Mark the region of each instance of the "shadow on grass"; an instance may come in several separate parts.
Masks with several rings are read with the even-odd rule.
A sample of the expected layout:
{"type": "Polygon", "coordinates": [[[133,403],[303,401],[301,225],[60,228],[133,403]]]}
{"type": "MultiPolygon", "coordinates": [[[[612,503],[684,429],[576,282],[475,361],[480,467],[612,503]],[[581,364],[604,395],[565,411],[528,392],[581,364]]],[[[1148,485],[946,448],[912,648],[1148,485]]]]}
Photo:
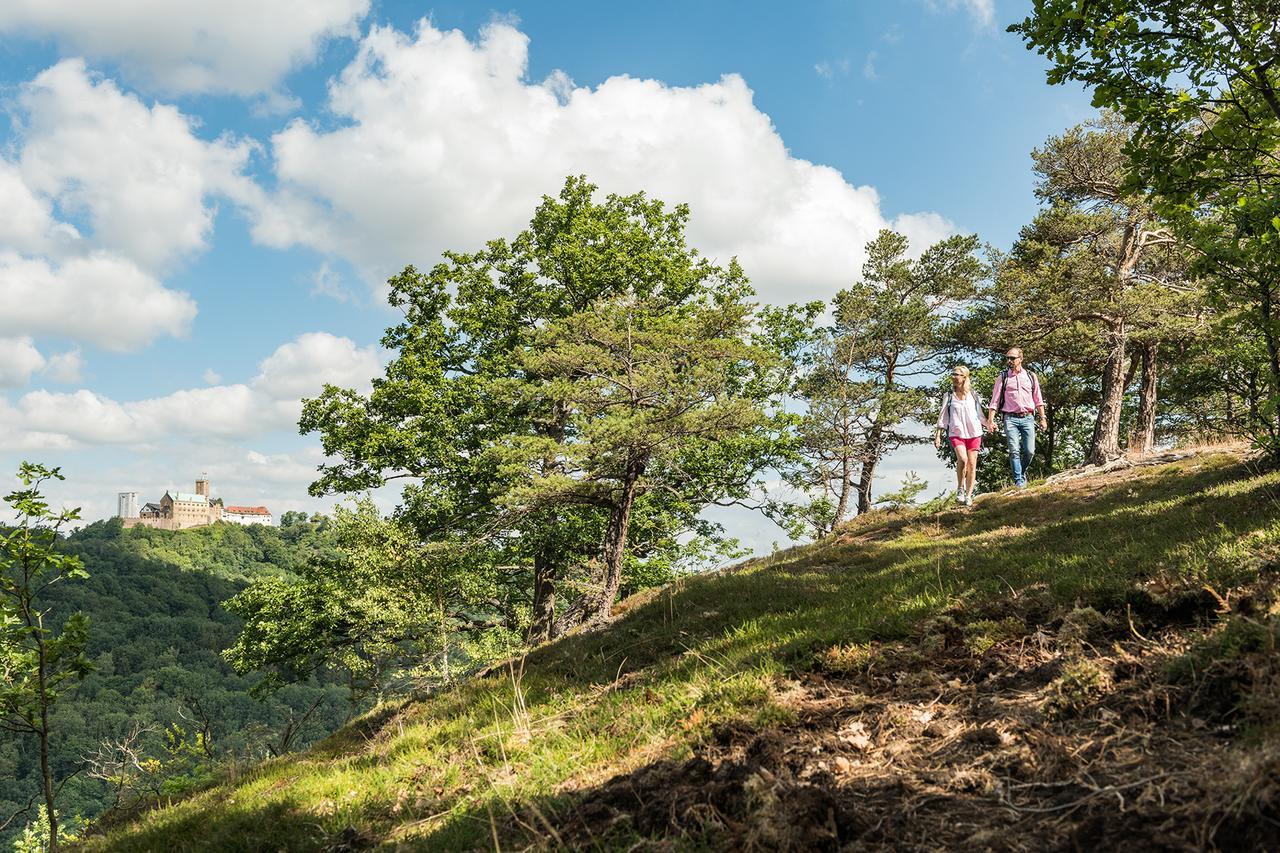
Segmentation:
{"type": "MultiPolygon", "coordinates": [[[[1214,560],[1215,551],[1280,520],[1276,474],[1260,474],[1243,464],[1170,472],[1109,484],[1081,501],[1062,491],[993,498],[971,513],[948,512],[931,535],[909,530],[891,541],[821,542],[789,560],[688,580],[614,622],[607,630],[575,635],[530,654],[529,668],[559,674],[572,684],[602,684],[616,679],[622,658],[631,672],[692,650],[722,652],[754,633],[772,641],[769,652],[789,652],[824,644],[901,638],[922,621],[959,599],[999,599],[1042,583],[1062,605],[1078,601],[1104,610],[1124,604],[1136,584],[1160,573],[1175,573],[1206,582],[1233,581],[1240,566],[1214,560]],[[1227,495],[1205,495],[1210,489],[1230,483],[1240,484],[1227,495]]],[[[917,527],[930,525],[928,519],[917,518],[917,527]]]]}
{"type": "MultiPolygon", "coordinates": [[[[1078,602],[1104,610],[1121,606],[1134,595],[1135,585],[1156,576],[1208,585],[1236,582],[1253,569],[1232,550],[1250,533],[1280,539],[1279,477],[1225,457],[1210,457],[1141,473],[1136,477],[1033,491],[1016,497],[989,496],[971,511],[888,520],[895,533],[885,538],[874,522],[822,543],[713,575],[685,579],[630,609],[603,630],[579,633],[530,653],[520,690],[534,719],[571,695],[578,703],[583,738],[602,738],[594,759],[538,756],[550,787],[605,763],[625,757],[627,732],[609,732],[622,708],[684,691],[696,677],[711,684],[753,667],[775,672],[811,666],[816,652],[833,645],[903,638],[917,631],[921,622],[958,604],[1000,603],[1038,587],[1064,608],[1078,602]]],[[[400,795],[419,786],[415,770],[393,787],[356,798],[343,812],[317,817],[315,802],[299,804],[299,791],[273,793],[259,806],[222,803],[163,816],[153,827],[143,826],[111,849],[158,849],[187,838],[191,849],[312,849],[340,843],[342,829],[350,824],[379,838],[418,816],[400,812],[400,795]]],[[[433,800],[429,834],[408,849],[465,849],[489,846],[490,811],[503,808],[497,794],[465,784],[433,800]]],[[[456,727],[457,741],[438,750],[455,762],[472,731],[482,726],[498,692],[513,689],[506,673],[499,673],[403,711],[456,727]]],[[[389,723],[402,713],[398,707],[366,719],[294,761],[314,763],[325,760],[368,770],[389,759],[380,745],[395,739],[389,723]]],[[[675,702],[654,719],[681,743],[675,715],[688,709],[675,702]]],[[[475,751],[481,773],[506,764],[509,757],[475,751]]],[[[730,713],[754,700],[728,701],[730,713]]]]}

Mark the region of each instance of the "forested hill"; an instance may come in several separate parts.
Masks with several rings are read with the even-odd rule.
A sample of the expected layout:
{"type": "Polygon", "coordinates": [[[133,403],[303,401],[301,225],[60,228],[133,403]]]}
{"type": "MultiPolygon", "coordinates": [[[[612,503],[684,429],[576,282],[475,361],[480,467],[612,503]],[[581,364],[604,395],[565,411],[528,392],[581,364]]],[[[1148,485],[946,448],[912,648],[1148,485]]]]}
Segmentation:
{"type": "Polygon", "coordinates": [[[309,751],[269,761],[89,842],[90,849],[132,850],[577,849],[1113,849],[1141,838],[1149,849],[1276,849],[1280,840],[1280,657],[1274,653],[1280,633],[1280,474],[1238,453],[1219,452],[983,497],[975,507],[869,513],[820,542],[710,575],[689,577],[621,602],[606,627],[567,636],[443,694],[383,705],[309,751]]]}
{"type": "MultiPolygon", "coordinates": [[[[96,522],[70,535],[66,549],[81,556],[90,577],[60,584],[50,618],[57,625],[70,613],[82,609],[90,618],[89,654],[95,670],[53,712],[55,771],[58,779],[69,777],[59,801],[63,818],[94,818],[115,800],[111,784],[90,774],[105,741],[118,743],[135,732],[138,758],[149,763],[156,790],[178,790],[203,778],[215,764],[257,759],[269,754],[290,720],[300,718],[317,699],[321,701],[291,745],[307,742],[336,728],[349,714],[346,692],[338,686],[295,685],[259,701],[248,692],[256,679],[237,676],[219,655],[239,633],[240,620],[223,609],[222,603],[256,577],[287,575],[303,560],[328,546],[321,524],[301,520],[283,528],[221,524],[188,530],[122,529],[118,520],[96,522]]],[[[33,742],[0,731],[0,813],[6,816],[25,806],[38,789],[38,755],[33,742]]],[[[21,821],[0,836],[0,848],[8,849],[8,838],[22,828],[21,821]]]]}

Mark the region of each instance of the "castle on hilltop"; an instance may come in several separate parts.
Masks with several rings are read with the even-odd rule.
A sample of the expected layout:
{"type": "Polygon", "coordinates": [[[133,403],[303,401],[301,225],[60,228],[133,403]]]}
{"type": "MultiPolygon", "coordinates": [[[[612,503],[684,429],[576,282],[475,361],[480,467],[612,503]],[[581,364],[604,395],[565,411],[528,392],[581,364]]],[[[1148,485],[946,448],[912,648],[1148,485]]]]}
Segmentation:
{"type": "Polygon", "coordinates": [[[124,527],[146,526],[170,530],[178,530],[207,525],[220,521],[245,525],[254,524],[272,525],[275,521],[266,506],[225,506],[221,497],[211,498],[209,479],[202,478],[195,481],[195,493],[168,491],[156,502],[149,502],[138,508],[137,492],[119,492],[117,517],[122,519],[124,527]]]}

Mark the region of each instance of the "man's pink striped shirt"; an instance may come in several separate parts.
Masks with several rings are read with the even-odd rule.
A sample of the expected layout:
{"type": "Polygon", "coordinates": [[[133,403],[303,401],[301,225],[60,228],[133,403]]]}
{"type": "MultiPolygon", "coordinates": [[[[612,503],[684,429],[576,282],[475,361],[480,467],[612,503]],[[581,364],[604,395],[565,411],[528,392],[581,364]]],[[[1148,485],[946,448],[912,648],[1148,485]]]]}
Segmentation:
{"type": "MultiPolygon", "coordinates": [[[[1007,372],[1007,377],[1003,381],[1008,385],[1004,395],[1003,413],[1029,412],[1039,409],[1043,404],[1039,384],[1026,369],[1021,369],[1007,372]]],[[[1000,399],[1001,380],[996,380],[988,409],[996,409],[1000,399]]]]}

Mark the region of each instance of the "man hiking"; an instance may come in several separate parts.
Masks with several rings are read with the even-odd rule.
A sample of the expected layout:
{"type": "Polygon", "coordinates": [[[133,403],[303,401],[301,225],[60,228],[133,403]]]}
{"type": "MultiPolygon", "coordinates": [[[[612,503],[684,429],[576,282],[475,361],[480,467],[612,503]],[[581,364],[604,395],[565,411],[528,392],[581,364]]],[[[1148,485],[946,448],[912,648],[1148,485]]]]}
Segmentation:
{"type": "Polygon", "coordinates": [[[1026,475],[1035,453],[1035,414],[1041,429],[1047,429],[1046,415],[1038,379],[1034,373],[1024,369],[1021,348],[1013,347],[1006,352],[1007,368],[1002,371],[994,386],[987,413],[986,427],[991,433],[996,430],[995,415],[998,411],[1003,418],[1003,426],[1008,448],[1009,461],[1016,488],[1026,488],[1026,475]]]}

